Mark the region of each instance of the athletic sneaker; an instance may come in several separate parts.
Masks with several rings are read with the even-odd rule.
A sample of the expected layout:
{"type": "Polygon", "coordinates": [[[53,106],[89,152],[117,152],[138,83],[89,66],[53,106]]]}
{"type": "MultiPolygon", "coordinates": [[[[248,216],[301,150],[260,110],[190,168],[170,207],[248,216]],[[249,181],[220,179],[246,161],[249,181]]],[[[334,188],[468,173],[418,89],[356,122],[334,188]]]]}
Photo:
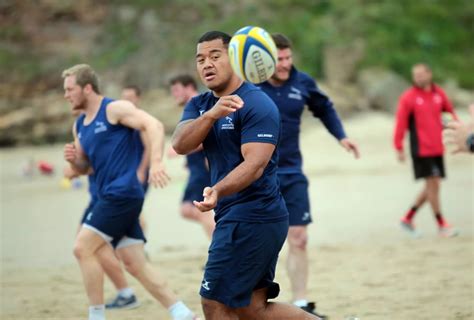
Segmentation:
{"type": "Polygon", "coordinates": [[[403,230],[410,234],[412,237],[416,238],[420,237],[420,233],[416,230],[414,225],[412,221],[407,219],[405,217],[401,219],[400,224],[403,230]]]}
{"type": "Polygon", "coordinates": [[[137,308],[140,304],[137,299],[135,295],[133,295],[127,298],[117,295],[115,299],[112,301],[106,304],[106,309],[130,309],[137,308]]]}
{"type": "Polygon", "coordinates": [[[330,319],[325,315],[321,315],[317,313],[315,309],[316,309],[316,304],[313,302],[307,302],[309,303],[305,306],[300,308],[307,312],[311,314],[315,315],[321,319],[321,320],[325,320],[330,319]]]}
{"type": "Polygon", "coordinates": [[[443,226],[439,227],[439,236],[442,237],[447,237],[445,238],[453,237],[457,236],[459,234],[458,230],[457,230],[449,225],[450,224],[444,224],[443,226]]]}

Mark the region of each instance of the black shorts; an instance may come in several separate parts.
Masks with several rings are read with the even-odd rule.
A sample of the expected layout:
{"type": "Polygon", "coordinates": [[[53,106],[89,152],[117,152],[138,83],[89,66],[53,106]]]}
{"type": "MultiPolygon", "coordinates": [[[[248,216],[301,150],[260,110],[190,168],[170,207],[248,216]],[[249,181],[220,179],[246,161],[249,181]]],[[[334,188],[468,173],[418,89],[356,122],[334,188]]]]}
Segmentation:
{"type": "Polygon", "coordinates": [[[438,177],[445,178],[445,170],[444,165],[443,156],[439,156],[435,157],[412,157],[415,179],[433,177],[438,177]]]}

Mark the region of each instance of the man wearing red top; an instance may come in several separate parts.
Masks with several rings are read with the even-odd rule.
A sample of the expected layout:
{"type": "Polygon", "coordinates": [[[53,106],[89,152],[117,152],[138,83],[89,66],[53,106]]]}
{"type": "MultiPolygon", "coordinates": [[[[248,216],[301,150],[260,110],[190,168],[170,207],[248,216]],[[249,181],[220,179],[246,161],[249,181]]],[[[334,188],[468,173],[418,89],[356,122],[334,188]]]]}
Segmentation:
{"type": "Polygon", "coordinates": [[[401,227],[413,235],[417,236],[413,221],[416,212],[427,200],[430,204],[438,224],[440,236],[449,237],[456,236],[458,232],[449,225],[441,214],[439,196],[441,178],[445,177],[443,158],[444,149],[442,141],[442,112],[449,112],[453,118],[457,119],[451,103],[442,89],[432,82],[432,72],[427,64],[415,64],[412,69],[413,86],[403,93],[400,98],[396,118],[396,123],[394,137],[394,144],[399,161],[403,162],[405,158],[403,147],[404,136],[407,128],[410,132],[410,147],[413,163],[415,179],[425,178],[425,185],[423,189],[418,195],[412,207],[401,220],[401,227]]]}

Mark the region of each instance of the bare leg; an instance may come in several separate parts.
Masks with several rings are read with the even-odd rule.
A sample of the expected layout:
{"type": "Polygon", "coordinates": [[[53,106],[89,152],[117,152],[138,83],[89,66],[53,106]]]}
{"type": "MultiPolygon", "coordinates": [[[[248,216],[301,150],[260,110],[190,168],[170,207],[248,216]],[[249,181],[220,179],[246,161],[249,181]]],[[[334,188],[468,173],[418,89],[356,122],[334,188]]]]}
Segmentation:
{"type": "Polygon", "coordinates": [[[181,210],[181,214],[183,218],[197,222],[201,224],[207,236],[212,240],[212,236],[215,226],[214,215],[212,211],[204,212],[199,211],[191,202],[186,201],[182,203],[181,210]]]}
{"type": "Polygon", "coordinates": [[[107,244],[102,247],[97,251],[97,255],[101,265],[105,273],[114,285],[117,290],[128,288],[128,283],[126,279],[125,275],[122,269],[122,265],[111,246],[107,244]]]}
{"type": "Polygon", "coordinates": [[[421,208],[423,204],[427,201],[427,185],[425,185],[425,186],[421,192],[418,195],[415,201],[414,205],[417,209],[421,208]]]}
{"type": "Polygon", "coordinates": [[[440,213],[440,203],[439,196],[440,182],[440,178],[438,177],[430,177],[426,179],[427,189],[427,197],[432,209],[432,210],[434,214],[440,213]]]}
{"type": "Polygon", "coordinates": [[[290,226],[288,234],[288,238],[289,249],[287,261],[287,271],[290,279],[293,301],[303,299],[307,299],[308,264],[307,249],[307,226],[290,226]]]}
{"type": "Polygon", "coordinates": [[[76,241],[74,247],[74,254],[80,266],[84,283],[89,300],[90,305],[100,305],[104,304],[103,289],[104,278],[103,275],[103,270],[96,254],[101,247],[106,245],[105,240],[97,234],[91,230],[86,228],[81,228],[76,238],[76,241]]]}
{"type": "Polygon", "coordinates": [[[127,271],[139,281],[151,295],[161,303],[164,307],[168,308],[178,301],[177,297],[174,293],[168,286],[165,280],[145,259],[143,244],[135,244],[116,250],[119,256],[123,262],[127,271]]]}
{"type": "Polygon", "coordinates": [[[232,309],[228,307],[223,304],[216,301],[207,299],[205,298],[201,298],[201,302],[204,315],[206,320],[239,320],[238,316],[234,313],[232,309]]]}
{"type": "Polygon", "coordinates": [[[235,313],[239,316],[239,319],[252,320],[316,320],[321,319],[316,316],[308,313],[297,307],[290,304],[267,302],[267,289],[265,288],[254,291],[252,297],[250,305],[247,307],[235,309],[235,313]]]}

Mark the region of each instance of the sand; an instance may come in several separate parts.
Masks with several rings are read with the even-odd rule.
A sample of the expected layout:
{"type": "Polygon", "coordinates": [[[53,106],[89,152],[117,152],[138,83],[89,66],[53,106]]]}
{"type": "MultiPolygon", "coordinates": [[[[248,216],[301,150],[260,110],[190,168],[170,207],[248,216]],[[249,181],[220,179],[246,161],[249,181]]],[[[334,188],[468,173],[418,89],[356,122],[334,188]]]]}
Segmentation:
{"type": "MultiPolygon", "coordinates": [[[[446,156],[448,178],[442,184],[441,198],[443,211],[448,220],[460,231],[460,237],[447,239],[439,237],[430,209],[426,206],[419,211],[415,221],[422,234],[421,239],[413,239],[401,231],[398,222],[423,184],[412,179],[411,163],[398,164],[391,146],[392,118],[384,114],[373,113],[356,116],[345,121],[347,131],[361,146],[362,158],[356,161],[341,149],[319,122],[306,116],[301,143],[305,159],[305,170],[309,178],[314,223],[309,228],[310,238],[309,245],[310,267],[309,297],[317,301],[319,310],[334,319],[344,319],[352,315],[364,319],[474,319],[474,250],[473,225],[474,157],[468,155],[446,156]]],[[[86,189],[64,189],[60,187],[60,172],[63,166],[61,145],[37,147],[26,147],[1,150],[1,221],[1,319],[87,319],[87,302],[78,267],[72,255],[72,246],[78,222],[88,200],[86,189]],[[31,178],[21,176],[21,167],[29,157],[54,163],[58,173],[51,177],[36,175],[31,178]]],[[[178,210],[187,175],[182,158],[166,160],[173,183],[165,190],[150,190],[144,211],[148,224],[148,249],[154,266],[163,274],[180,297],[201,314],[198,291],[206,258],[208,241],[200,227],[181,218],[178,210]]],[[[167,313],[134,279],[128,277],[142,304],[139,309],[108,312],[108,319],[168,319],[167,313]]],[[[291,298],[288,279],[285,270],[286,248],[282,251],[277,276],[283,290],[277,301],[287,302],[291,298]]],[[[106,280],[106,298],[112,297],[115,289],[106,280]]]]}

